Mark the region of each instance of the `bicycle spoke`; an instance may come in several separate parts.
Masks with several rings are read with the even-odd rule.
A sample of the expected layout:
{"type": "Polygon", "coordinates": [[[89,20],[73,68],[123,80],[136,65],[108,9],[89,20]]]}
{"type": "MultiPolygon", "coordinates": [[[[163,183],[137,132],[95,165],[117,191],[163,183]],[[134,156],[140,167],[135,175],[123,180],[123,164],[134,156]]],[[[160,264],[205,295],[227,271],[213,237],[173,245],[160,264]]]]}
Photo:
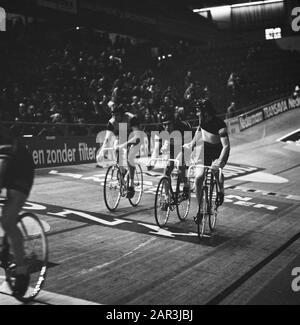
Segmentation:
{"type": "Polygon", "coordinates": [[[211,231],[213,231],[215,229],[216,225],[218,212],[217,197],[218,190],[217,185],[215,181],[213,181],[211,185],[210,192],[210,203],[209,226],[211,231]]]}
{"type": "Polygon", "coordinates": [[[121,195],[121,185],[120,187],[121,179],[121,175],[119,167],[111,166],[108,169],[105,177],[103,193],[104,195],[104,200],[107,207],[110,211],[114,211],[117,207],[119,203],[121,195]]]}
{"type": "Polygon", "coordinates": [[[141,168],[140,165],[137,165],[135,169],[134,180],[134,188],[135,192],[133,197],[129,199],[130,204],[135,207],[136,206],[140,203],[143,192],[143,173],[141,168]]]}
{"type": "Polygon", "coordinates": [[[184,190],[184,184],[181,184],[180,181],[179,179],[177,182],[176,194],[176,198],[177,204],[176,206],[178,218],[183,221],[186,220],[187,217],[189,212],[191,199],[190,192],[190,188],[189,186],[185,193],[184,190]]]}
{"type": "Polygon", "coordinates": [[[163,177],[160,181],[157,188],[155,199],[155,215],[156,223],[161,227],[165,226],[167,222],[170,212],[171,203],[170,186],[169,182],[167,178],[168,177],[163,177]]]}

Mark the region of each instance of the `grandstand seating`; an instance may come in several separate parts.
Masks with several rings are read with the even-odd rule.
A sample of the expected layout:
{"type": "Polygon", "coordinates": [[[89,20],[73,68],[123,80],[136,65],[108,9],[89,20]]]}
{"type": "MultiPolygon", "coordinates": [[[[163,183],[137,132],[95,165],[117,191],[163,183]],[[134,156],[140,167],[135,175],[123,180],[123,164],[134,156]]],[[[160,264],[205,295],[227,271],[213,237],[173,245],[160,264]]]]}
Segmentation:
{"type": "MultiPolygon", "coordinates": [[[[160,108],[165,96],[169,96],[172,102],[170,107],[183,106],[188,107],[188,100],[183,98],[187,85],[185,77],[188,70],[192,72],[192,81],[198,81],[202,87],[206,86],[218,113],[225,115],[227,107],[234,101],[238,109],[272,98],[292,94],[295,85],[299,84],[300,54],[292,51],[279,49],[273,41],[233,41],[220,44],[200,45],[189,44],[186,40],[178,41],[164,41],[155,44],[149,41],[137,42],[126,36],[116,36],[114,43],[107,33],[94,31],[88,28],[49,31],[47,24],[38,25],[34,23],[26,26],[19,23],[1,39],[3,49],[0,54],[1,67],[0,86],[0,120],[5,121],[55,123],[105,123],[111,114],[107,104],[112,100],[117,101],[131,109],[135,105],[141,113],[143,123],[158,122],[160,108]],[[235,72],[234,87],[229,87],[228,78],[235,72]],[[151,55],[153,46],[158,48],[160,59],[151,55]]],[[[47,128],[37,128],[28,130],[36,135],[47,134],[47,128]]],[[[188,117],[193,119],[193,111],[190,111],[188,117]]]]}

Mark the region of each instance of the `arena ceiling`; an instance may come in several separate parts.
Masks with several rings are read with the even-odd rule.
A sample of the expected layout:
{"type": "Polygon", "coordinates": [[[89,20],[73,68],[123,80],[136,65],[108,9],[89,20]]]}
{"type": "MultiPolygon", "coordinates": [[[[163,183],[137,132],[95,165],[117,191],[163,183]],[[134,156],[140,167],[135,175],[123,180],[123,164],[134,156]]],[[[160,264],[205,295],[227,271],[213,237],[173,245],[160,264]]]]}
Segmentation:
{"type": "MultiPolygon", "coordinates": [[[[204,8],[212,7],[216,6],[229,5],[241,3],[246,3],[253,2],[255,1],[245,0],[187,0],[185,1],[183,0],[183,3],[186,3],[189,7],[194,8],[199,8],[197,9],[204,8]]],[[[256,1],[258,0],[254,0],[256,1]]]]}

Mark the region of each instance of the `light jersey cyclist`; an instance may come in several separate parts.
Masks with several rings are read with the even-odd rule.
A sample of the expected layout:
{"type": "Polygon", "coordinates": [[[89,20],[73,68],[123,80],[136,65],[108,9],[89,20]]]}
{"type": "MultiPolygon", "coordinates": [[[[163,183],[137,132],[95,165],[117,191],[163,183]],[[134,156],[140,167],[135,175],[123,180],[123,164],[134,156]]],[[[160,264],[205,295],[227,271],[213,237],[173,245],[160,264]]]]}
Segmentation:
{"type": "MultiPolygon", "coordinates": [[[[170,137],[170,140],[165,140],[162,146],[161,151],[163,153],[169,153],[170,159],[176,159],[180,162],[179,169],[181,178],[184,184],[183,193],[187,198],[189,194],[189,183],[186,177],[186,166],[184,158],[184,154],[183,145],[185,136],[185,132],[191,132],[192,129],[189,123],[183,119],[181,114],[175,115],[171,113],[165,113],[162,117],[161,122],[164,130],[171,134],[175,131],[179,131],[180,136],[179,143],[176,142],[173,137],[170,137]]],[[[170,161],[164,172],[168,177],[171,177],[171,174],[174,168],[174,161],[170,161]]]]}
{"type": "MultiPolygon", "coordinates": [[[[130,149],[134,146],[138,144],[140,140],[139,135],[139,119],[137,116],[125,111],[122,105],[115,105],[112,109],[112,116],[107,125],[107,130],[104,141],[101,151],[105,149],[113,138],[113,146],[117,151],[117,159],[120,163],[120,154],[122,154],[121,150],[127,150],[127,163],[129,171],[129,186],[127,194],[127,198],[131,198],[135,195],[134,182],[135,166],[129,161],[128,157],[129,157],[128,153],[130,149]],[[127,123],[127,128],[129,134],[131,130],[133,135],[126,142],[120,143],[119,133],[120,123],[127,123]]],[[[120,169],[123,175],[125,174],[125,167],[120,164],[120,169]]]]}
{"type": "MultiPolygon", "coordinates": [[[[190,148],[194,146],[199,140],[202,137],[204,148],[204,166],[213,166],[217,181],[219,180],[218,174],[219,172],[219,168],[224,168],[229,157],[230,149],[230,143],[227,130],[227,127],[224,121],[216,116],[216,113],[211,102],[207,99],[195,104],[196,111],[199,118],[199,126],[191,143],[187,144],[186,147],[190,148]]],[[[200,205],[201,201],[202,189],[204,178],[204,168],[199,168],[195,177],[196,193],[198,204],[200,205]]],[[[220,190],[217,196],[218,204],[221,205],[224,200],[224,179],[223,175],[218,185],[220,190]]]]}
{"type": "Polygon", "coordinates": [[[18,215],[27,199],[32,188],[34,177],[34,164],[31,156],[27,149],[8,133],[7,129],[0,126],[0,190],[5,188],[7,192],[7,200],[2,209],[1,225],[8,237],[8,240],[14,254],[16,266],[15,272],[16,280],[15,279],[14,293],[22,297],[27,291],[30,279],[30,276],[28,268],[24,260],[24,246],[23,237],[18,227],[17,228],[18,215]]]}

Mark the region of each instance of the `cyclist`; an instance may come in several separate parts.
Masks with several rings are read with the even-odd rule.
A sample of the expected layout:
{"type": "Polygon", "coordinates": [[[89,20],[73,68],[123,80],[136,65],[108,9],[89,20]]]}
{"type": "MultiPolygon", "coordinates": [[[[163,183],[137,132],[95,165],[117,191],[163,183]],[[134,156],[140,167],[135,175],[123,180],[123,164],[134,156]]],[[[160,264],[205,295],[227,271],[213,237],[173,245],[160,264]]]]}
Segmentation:
{"type": "Polygon", "coordinates": [[[7,200],[3,207],[2,211],[1,224],[3,229],[7,235],[15,257],[16,268],[15,271],[15,285],[13,290],[15,295],[23,296],[27,291],[30,279],[29,271],[24,259],[25,254],[24,249],[23,237],[17,225],[19,212],[20,212],[29,195],[33,184],[34,176],[34,164],[31,156],[27,149],[13,137],[8,132],[5,128],[0,126],[0,190],[4,188],[7,190],[7,200]]]}
{"type": "MultiPolygon", "coordinates": [[[[164,130],[170,133],[174,131],[179,131],[183,140],[184,138],[184,131],[191,131],[192,129],[189,123],[183,119],[183,108],[180,111],[174,114],[167,112],[163,114],[161,120],[164,130]]],[[[172,159],[176,159],[182,162],[179,167],[181,175],[184,184],[183,191],[184,198],[188,198],[189,192],[189,185],[188,180],[186,177],[186,166],[184,160],[184,155],[182,143],[180,151],[175,158],[175,149],[176,143],[174,142],[174,138],[170,138],[170,144],[167,139],[164,143],[161,149],[161,153],[165,153],[169,150],[171,160],[172,159]]],[[[174,161],[170,161],[168,165],[165,170],[165,175],[170,176],[174,168],[174,161]]]]}
{"type": "MultiPolygon", "coordinates": [[[[199,99],[194,103],[197,114],[199,117],[199,124],[192,142],[186,145],[188,147],[192,147],[201,137],[204,144],[204,166],[212,166],[218,182],[219,179],[218,175],[219,171],[219,168],[224,168],[229,157],[230,149],[230,143],[227,130],[227,126],[223,120],[216,116],[216,112],[210,100],[206,99],[203,100],[199,99]]],[[[195,178],[196,191],[196,195],[199,206],[201,202],[202,189],[204,178],[204,169],[200,168],[195,178]]],[[[219,191],[217,195],[217,204],[222,205],[224,198],[224,178],[223,175],[218,185],[219,191]]],[[[198,215],[201,213],[199,208],[198,215]]]]}
{"type": "MultiPolygon", "coordinates": [[[[128,112],[126,112],[122,104],[115,105],[114,104],[112,108],[112,116],[107,125],[107,130],[104,142],[101,151],[104,151],[108,144],[111,138],[113,137],[114,141],[113,147],[117,149],[118,160],[120,160],[120,154],[119,149],[129,149],[133,146],[137,144],[139,141],[138,135],[136,131],[139,131],[139,120],[137,116],[128,112]],[[133,130],[133,136],[129,140],[125,142],[120,144],[119,133],[119,129],[120,123],[126,123],[130,126],[128,131],[133,130]]],[[[127,156],[127,161],[129,172],[129,185],[127,195],[128,198],[132,198],[135,193],[134,184],[134,180],[135,166],[130,163],[127,156]]],[[[120,166],[121,171],[123,175],[126,173],[124,166],[120,166]]]]}

